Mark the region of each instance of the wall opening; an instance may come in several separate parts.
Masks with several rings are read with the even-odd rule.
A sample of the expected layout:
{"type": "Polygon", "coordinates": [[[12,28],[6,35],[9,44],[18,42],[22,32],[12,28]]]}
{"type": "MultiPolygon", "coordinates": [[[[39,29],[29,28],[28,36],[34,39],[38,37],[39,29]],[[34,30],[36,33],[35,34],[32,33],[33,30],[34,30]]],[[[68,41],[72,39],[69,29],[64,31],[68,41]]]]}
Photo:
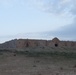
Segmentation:
{"type": "Polygon", "coordinates": [[[58,44],[56,42],[55,47],[58,47],[58,44]]]}
{"type": "Polygon", "coordinates": [[[29,45],[30,44],[26,43],[26,47],[29,47],[29,45]]]}

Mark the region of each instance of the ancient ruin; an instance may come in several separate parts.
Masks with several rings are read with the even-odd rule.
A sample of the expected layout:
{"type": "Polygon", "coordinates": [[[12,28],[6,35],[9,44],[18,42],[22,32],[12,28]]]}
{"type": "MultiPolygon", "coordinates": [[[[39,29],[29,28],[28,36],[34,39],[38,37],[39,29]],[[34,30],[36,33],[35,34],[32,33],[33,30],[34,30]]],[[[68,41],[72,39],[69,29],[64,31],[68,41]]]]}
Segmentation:
{"type": "Polygon", "coordinates": [[[57,38],[56,37],[51,40],[43,40],[29,39],[16,39],[9,41],[8,41],[4,43],[0,44],[0,49],[22,49],[30,47],[74,47],[75,49],[76,45],[76,42],[74,41],[61,41],[57,38]]]}

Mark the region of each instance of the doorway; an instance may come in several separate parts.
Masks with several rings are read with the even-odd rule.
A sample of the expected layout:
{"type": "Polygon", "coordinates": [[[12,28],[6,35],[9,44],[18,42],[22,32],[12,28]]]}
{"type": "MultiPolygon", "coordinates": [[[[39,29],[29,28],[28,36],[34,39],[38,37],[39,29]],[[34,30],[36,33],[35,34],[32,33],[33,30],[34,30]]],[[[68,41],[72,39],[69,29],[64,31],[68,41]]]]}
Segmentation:
{"type": "Polygon", "coordinates": [[[56,42],[55,47],[58,47],[58,44],[56,42]]]}

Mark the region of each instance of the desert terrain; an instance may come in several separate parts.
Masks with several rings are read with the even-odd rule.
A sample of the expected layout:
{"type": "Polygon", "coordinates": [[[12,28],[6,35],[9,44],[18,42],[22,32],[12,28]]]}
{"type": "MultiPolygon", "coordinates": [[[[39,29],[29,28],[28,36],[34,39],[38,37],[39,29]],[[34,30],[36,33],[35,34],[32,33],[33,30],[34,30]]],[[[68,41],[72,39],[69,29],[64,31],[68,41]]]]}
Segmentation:
{"type": "Polygon", "coordinates": [[[42,51],[44,52],[38,52],[34,51],[37,50],[33,48],[33,49],[29,50],[31,49],[27,49],[23,51],[13,51],[15,52],[11,51],[8,51],[4,50],[3,52],[1,49],[0,54],[0,75],[76,75],[76,56],[75,51],[73,54],[70,49],[70,53],[68,53],[69,51],[65,48],[66,49],[62,51],[58,50],[61,48],[51,48],[50,52],[49,53],[47,48],[47,51],[45,51],[46,49],[43,48],[42,51]],[[32,51],[30,50],[34,50],[32,51]]]}

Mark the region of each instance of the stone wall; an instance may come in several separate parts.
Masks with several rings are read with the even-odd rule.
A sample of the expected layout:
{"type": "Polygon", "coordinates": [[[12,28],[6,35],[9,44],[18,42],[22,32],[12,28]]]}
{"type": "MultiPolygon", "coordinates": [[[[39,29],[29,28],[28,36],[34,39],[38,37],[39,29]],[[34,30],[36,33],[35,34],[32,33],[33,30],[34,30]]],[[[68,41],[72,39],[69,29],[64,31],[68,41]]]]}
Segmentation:
{"type": "Polygon", "coordinates": [[[34,47],[41,47],[39,46],[43,47],[41,46],[46,46],[46,40],[34,40],[28,39],[30,40],[26,39],[20,39],[18,40],[17,41],[17,48],[21,48],[34,47]]]}
{"type": "Polygon", "coordinates": [[[2,44],[0,44],[0,49],[22,49],[30,47],[74,47],[75,49],[76,45],[76,42],[74,41],[61,41],[57,38],[55,38],[51,40],[40,40],[26,39],[18,39],[17,41],[17,39],[6,42],[2,44]]]}
{"type": "Polygon", "coordinates": [[[17,43],[17,39],[9,41],[8,41],[2,44],[0,44],[0,49],[16,49],[17,47],[16,48],[17,43]]]}

